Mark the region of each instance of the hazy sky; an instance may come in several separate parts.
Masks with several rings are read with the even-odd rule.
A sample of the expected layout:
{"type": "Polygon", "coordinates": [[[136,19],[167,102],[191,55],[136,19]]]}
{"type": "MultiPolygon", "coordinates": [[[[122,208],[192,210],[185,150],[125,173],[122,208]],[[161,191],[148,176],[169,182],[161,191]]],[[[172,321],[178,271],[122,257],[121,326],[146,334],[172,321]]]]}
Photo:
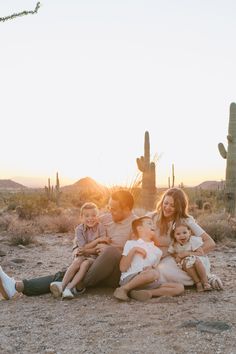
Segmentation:
{"type": "MultiPolygon", "coordinates": [[[[171,173],[171,164],[175,164],[176,184],[182,182],[186,185],[195,185],[205,180],[220,180],[225,178],[226,161],[221,158],[217,146],[220,141],[227,147],[226,137],[228,128],[229,104],[236,101],[236,0],[106,0],[80,0],[54,1],[41,1],[42,6],[37,15],[31,15],[0,23],[1,62],[0,85],[1,108],[0,169],[0,178],[11,178],[18,176],[54,177],[57,170],[65,184],[70,178],[73,182],[88,175],[99,182],[113,185],[119,183],[128,184],[137,176],[136,158],[143,154],[144,130],[150,131],[151,157],[157,156],[157,185],[167,185],[168,177],[171,173]]],[[[35,9],[36,1],[7,0],[0,2],[0,17],[19,11],[35,9]]]]}

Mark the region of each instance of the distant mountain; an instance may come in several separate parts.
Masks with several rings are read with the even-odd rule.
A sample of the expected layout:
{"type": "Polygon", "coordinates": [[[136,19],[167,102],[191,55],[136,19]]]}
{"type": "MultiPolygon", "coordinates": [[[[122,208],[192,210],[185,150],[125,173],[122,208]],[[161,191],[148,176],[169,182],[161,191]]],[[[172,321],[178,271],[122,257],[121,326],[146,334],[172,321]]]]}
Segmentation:
{"type": "Polygon", "coordinates": [[[108,193],[108,188],[96,182],[96,181],[89,177],[84,177],[86,178],[83,178],[74,183],[74,184],[62,187],[61,186],[61,190],[75,191],[79,192],[83,192],[87,194],[101,194],[108,193]]]}
{"type": "Polygon", "coordinates": [[[30,188],[44,188],[44,187],[47,182],[47,178],[45,177],[31,177],[19,176],[16,176],[12,177],[12,180],[16,181],[16,182],[24,185],[30,188]]]}
{"type": "Polygon", "coordinates": [[[203,182],[195,187],[196,188],[200,188],[204,190],[212,190],[223,189],[223,187],[225,183],[225,181],[206,181],[204,182],[203,182]]]}
{"type": "Polygon", "coordinates": [[[3,190],[16,190],[25,189],[28,188],[23,185],[19,183],[13,181],[9,179],[0,179],[0,189],[3,190]]]}

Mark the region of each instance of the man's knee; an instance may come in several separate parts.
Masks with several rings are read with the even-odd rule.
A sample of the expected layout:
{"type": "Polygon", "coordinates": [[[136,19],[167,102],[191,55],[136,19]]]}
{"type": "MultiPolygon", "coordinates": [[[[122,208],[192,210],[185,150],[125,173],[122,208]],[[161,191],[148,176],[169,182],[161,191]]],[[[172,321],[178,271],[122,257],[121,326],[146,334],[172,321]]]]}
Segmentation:
{"type": "Polygon", "coordinates": [[[122,254],[120,250],[117,248],[113,246],[108,246],[99,256],[99,257],[110,261],[113,263],[119,262],[121,258],[122,254]]]}

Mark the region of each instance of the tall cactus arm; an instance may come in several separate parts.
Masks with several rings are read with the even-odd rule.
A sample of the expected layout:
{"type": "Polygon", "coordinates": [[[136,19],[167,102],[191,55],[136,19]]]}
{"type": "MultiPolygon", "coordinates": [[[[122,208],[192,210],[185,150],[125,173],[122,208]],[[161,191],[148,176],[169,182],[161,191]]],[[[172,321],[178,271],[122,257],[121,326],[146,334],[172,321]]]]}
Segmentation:
{"type": "Polygon", "coordinates": [[[142,155],[140,158],[136,158],[137,165],[139,170],[142,172],[146,171],[145,170],[145,167],[144,158],[142,155]]]}
{"type": "Polygon", "coordinates": [[[147,166],[149,166],[150,160],[150,146],[149,133],[147,130],[145,133],[144,149],[144,157],[146,165],[147,166]]]}
{"type": "Polygon", "coordinates": [[[225,159],[227,158],[227,152],[223,144],[224,143],[219,143],[218,146],[219,151],[222,157],[225,159]]]}
{"type": "Polygon", "coordinates": [[[231,134],[230,134],[226,136],[228,137],[227,138],[228,142],[233,142],[233,138],[231,134]]]}

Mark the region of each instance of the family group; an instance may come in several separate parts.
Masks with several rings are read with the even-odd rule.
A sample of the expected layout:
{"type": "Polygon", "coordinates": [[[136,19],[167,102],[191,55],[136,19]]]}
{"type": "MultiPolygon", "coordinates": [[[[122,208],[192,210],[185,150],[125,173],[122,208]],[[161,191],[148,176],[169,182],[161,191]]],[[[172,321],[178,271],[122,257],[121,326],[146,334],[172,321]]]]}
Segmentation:
{"type": "Polygon", "coordinates": [[[7,275],[0,266],[0,293],[7,300],[14,298],[17,293],[22,293],[28,296],[39,295],[51,292],[55,298],[71,299],[84,293],[88,287],[106,286],[115,288],[114,297],[122,301],[128,301],[130,298],[141,301],[160,296],[176,296],[182,294],[185,286],[195,285],[197,292],[223,289],[222,282],[218,276],[211,274],[210,263],[207,254],[215,248],[215,242],[196,222],[193,217],[188,214],[188,197],[181,188],[170,188],[163,194],[154,211],[138,218],[133,212],[134,200],[130,192],[122,189],[111,194],[109,202],[109,212],[101,216],[95,203],[87,202],[81,208],[81,223],[76,227],[72,251],[73,260],[66,271],[60,271],[55,274],[42,277],[17,281],[7,275]]]}

